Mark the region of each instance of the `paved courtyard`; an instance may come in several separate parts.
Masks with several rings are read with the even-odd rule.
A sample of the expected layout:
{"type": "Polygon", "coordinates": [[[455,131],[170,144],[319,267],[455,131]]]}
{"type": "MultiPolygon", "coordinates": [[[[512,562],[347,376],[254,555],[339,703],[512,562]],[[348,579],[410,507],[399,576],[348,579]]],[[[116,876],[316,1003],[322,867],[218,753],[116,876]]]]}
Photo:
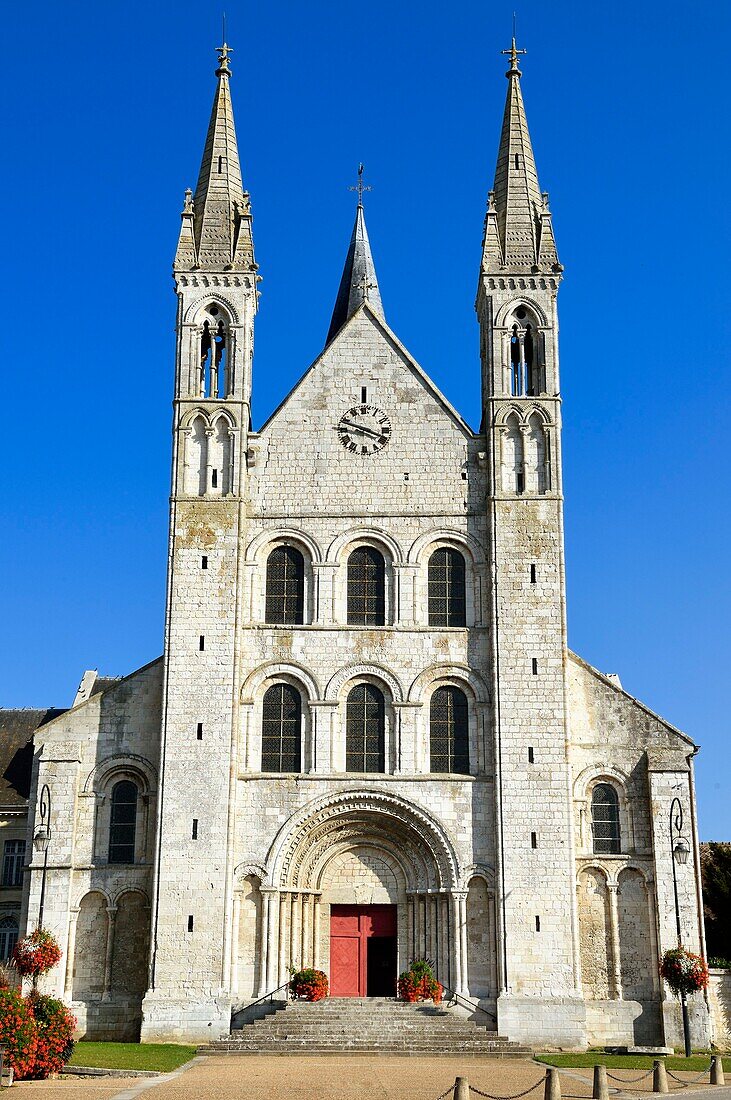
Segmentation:
{"type": "MultiPolygon", "coordinates": [[[[511,1097],[542,1080],[546,1068],[529,1060],[492,1060],[476,1057],[444,1057],[410,1058],[395,1056],[272,1057],[264,1056],[196,1058],[187,1068],[156,1078],[115,1078],[89,1079],[67,1078],[44,1082],[21,1082],[14,1086],[14,1100],[98,1100],[229,1100],[240,1097],[274,1100],[435,1100],[454,1084],[456,1075],[467,1076],[471,1085],[494,1096],[511,1097]]],[[[592,1070],[561,1070],[562,1096],[574,1100],[591,1097],[592,1070]]],[[[627,1085],[611,1080],[610,1087],[631,1096],[651,1092],[652,1078],[636,1081],[642,1071],[610,1070],[627,1085]]],[[[689,1089],[697,1074],[678,1074],[684,1084],[670,1080],[671,1093],[680,1092],[688,1098],[696,1094],[689,1089]]],[[[731,1088],[703,1089],[717,1100],[731,1100],[731,1088]]],[[[527,1100],[543,1100],[543,1084],[528,1095],[527,1100]]]]}

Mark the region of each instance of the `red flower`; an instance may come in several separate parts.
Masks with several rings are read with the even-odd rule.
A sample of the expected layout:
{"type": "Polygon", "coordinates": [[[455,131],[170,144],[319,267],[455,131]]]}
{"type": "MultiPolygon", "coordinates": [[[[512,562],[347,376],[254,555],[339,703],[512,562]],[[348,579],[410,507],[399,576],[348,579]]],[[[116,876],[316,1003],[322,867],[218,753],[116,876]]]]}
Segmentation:
{"type": "Polygon", "coordinates": [[[693,993],[707,988],[709,977],[708,967],[702,957],[692,953],[681,946],[674,949],[668,950],[660,961],[660,974],[676,996],[693,993]]]}
{"type": "Polygon", "coordinates": [[[330,989],[327,977],[323,971],[308,968],[293,973],[290,980],[290,991],[293,998],[310,1001],[317,1001],[326,998],[330,989]]]}
{"type": "Polygon", "coordinates": [[[36,978],[52,969],[60,960],[62,954],[59,944],[51,933],[43,929],[38,929],[15,944],[12,957],[19,974],[36,978]]]}

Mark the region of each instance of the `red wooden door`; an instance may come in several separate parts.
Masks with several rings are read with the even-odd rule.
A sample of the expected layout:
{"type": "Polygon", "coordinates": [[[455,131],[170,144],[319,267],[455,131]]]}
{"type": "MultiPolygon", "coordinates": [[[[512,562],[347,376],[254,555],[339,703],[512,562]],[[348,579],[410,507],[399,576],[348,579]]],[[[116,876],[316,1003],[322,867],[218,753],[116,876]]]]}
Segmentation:
{"type": "Polygon", "coordinates": [[[390,905],[357,906],[353,905],[332,905],[330,920],[330,995],[336,997],[367,996],[368,950],[368,939],[372,937],[396,937],[396,906],[390,905]]]}

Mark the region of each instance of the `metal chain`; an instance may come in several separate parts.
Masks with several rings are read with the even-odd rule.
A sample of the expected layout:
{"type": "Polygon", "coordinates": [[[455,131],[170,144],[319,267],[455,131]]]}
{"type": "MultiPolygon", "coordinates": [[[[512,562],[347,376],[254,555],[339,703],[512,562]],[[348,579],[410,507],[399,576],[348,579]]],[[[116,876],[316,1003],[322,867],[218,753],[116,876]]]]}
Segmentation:
{"type": "Polygon", "coordinates": [[[475,1093],[480,1096],[486,1098],[486,1100],[519,1100],[541,1086],[545,1081],[547,1074],[544,1074],[536,1083],[520,1093],[509,1096],[496,1096],[482,1091],[472,1085],[469,1085],[470,1091],[475,1093]]]}
{"type": "Polygon", "coordinates": [[[613,1080],[622,1083],[637,1083],[647,1078],[653,1074],[654,1069],[650,1069],[649,1071],[637,1077],[632,1078],[620,1077],[607,1071],[607,1076],[613,1080]]]}
{"type": "Polygon", "coordinates": [[[443,1100],[452,1093],[454,1092],[456,1085],[452,1085],[439,1097],[435,1100],[443,1100]]]}
{"type": "Polygon", "coordinates": [[[667,1074],[684,1087],[695,1083],[708,1073],[710,1072],[711,1066],[709,1062],[709,1066],[703,1070],[689,1081],[685,1081],[677,1077],[673,1072],[668,1069],[666,1070],[667,1074]]]}

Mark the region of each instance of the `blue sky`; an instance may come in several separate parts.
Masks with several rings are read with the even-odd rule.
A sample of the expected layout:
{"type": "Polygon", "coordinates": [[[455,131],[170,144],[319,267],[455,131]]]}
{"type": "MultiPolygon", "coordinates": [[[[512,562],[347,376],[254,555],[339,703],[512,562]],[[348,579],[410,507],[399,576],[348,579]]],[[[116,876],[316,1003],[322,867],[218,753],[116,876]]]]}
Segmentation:
{"type": "MultiPolygon", "coordinates": [[[[549,192],[565,279],[560,296],[569,627],[570,646],[703,745],[697,764],[701,836],[731,840],[727,694],[731,605],[728,438],[730,317],[726,276],[729,241],[729,5],[713,0],[697,15],[679,1],[601,4],[527,1],[518,10],[519,45],[526,47],[523,87],[541,184],[549,192]]],[[[6,47],[0,82],[6,115],[3,238],[6,308],[0,338],[6,398],[1,612],[0,705],[68,706],[85,667],[122,675],[158,655],[162,647],[175,307],[170,276],[184,188],[195,184],[213,91],[221,6],[189,0],[58,5],[39,0],[29,9],[15,4],[4,12],[6,47]]],[[[228,38],[234,48],[232,84],[245,182],[252,194],[256,251],[264,281],[256,334],[254,417],[259,425],[322,347],[352,224],[354,199],[348,190],[361,159],[374,189],[367,199],[367,218],[387,319],[404,343],[474,427],[479,423],[478,333],[473,307],[486,194],[492,178],[506,85],[501,50],[509,44],[512,4],[373,2],[367,5],[227,2],[228,38]]]]}

